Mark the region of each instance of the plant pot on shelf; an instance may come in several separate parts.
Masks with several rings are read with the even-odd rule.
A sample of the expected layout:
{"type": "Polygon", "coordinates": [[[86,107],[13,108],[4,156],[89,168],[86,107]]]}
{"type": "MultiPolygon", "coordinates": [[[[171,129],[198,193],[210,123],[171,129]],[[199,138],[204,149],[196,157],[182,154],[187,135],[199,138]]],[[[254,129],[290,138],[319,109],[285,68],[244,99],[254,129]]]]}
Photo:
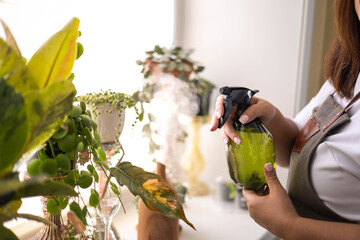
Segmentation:
{"type": "Polygon", "coordinates": [[[179,78],[183,80],[189,80],[190,76],[194,69],[192,63],[188,61],[184,60],[182,62],[178,63],[172,62],[174,63],[167,63],[169,62],[162,63],[154,61],[150,58],[147,58],[145,61],[144,68],[144,72],[150,72],[152,76],[156,77],[160,77],[163,73],[167,73],[179,78]],[[183,66],[182,71],[180,71],[176,68],[176,64],[180,64],[183,66]]]}
{"type": "MultiPolygon", "coordinates": [[[[95,110],[97,115],[96,119],[97,129],[101,139],[101,143],[110,143],[115,142],[115,139],[118,139],[120,136],[124,126],[125,116],[125,109],[120,110],[115,107],[109,102],[104,102],[104,103],[96,105],[96,110],[95,110]]],[[[91,110],[91,105],[87,107],[91,110]]]]}

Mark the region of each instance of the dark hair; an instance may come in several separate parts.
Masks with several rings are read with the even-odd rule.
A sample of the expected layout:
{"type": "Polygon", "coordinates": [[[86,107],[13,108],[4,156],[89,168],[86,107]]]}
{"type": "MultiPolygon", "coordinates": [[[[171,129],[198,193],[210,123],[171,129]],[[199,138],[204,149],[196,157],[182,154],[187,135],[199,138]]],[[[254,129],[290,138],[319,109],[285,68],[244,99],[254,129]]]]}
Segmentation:
{"type": "Polygon", "coordinates": [[[351,98],[353,94],[353,91],[360,68],[360,23],[356,11],[355,12],[354,0],[336,0],[334,5],[335,21],[337,29],[337,35],[325,59],[324,66],[325,77],[331,80],[337,92],[344,97],[351,98]]]}

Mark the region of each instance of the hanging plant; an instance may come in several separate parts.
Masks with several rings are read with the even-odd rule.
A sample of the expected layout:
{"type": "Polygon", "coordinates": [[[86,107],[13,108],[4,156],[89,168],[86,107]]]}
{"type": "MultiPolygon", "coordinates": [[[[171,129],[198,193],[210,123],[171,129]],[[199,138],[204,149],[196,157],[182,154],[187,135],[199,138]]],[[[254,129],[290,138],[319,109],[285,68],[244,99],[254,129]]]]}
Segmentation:
{"type": "MultiPolygon", "coordinates": [[[[116,133],[109,137],[103,135],[101,131],[102,127],[99,125],[99,132],[101,137],[102,143],[111,142],[115,141],[117,146],[116,152],[119,152],[119,145],[120,147],[119,137],[123,128],[124,124],[124,118],[125,110],[133,108],[136,114],[136,118],[132,126],[136,124],[138,120],[142,122],[143,116],[143,107],[141,102],[140,111],[136,105],[138,101],[135,97],[124,93],[115,92],[110,90],[102,91],[95,93],[88,93],[84,95],[76,97],[76,101],[84,102],[88,107],[91,111],[94,116],[94,119],[97,120],[97,124],[105,124],[106,119],[110,117],[111,114],[117,114],[116,121],[116,133]],[[100,120],[102,115],[105,117],[100,120]]],[[[104,126],[108,129],[110,126],[104,126]]]]}

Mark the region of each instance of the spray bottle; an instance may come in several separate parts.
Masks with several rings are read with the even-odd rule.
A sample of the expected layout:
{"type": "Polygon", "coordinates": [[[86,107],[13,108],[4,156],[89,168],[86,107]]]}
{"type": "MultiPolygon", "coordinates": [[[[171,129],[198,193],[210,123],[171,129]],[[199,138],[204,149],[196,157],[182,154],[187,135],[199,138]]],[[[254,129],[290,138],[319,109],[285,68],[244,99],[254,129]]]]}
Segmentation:
{"type": "Polygon", "coordinates": [[[233,125],[234,128],[242,140],[240,144],[237,144],[231,140],[226,147],[226,152],[227,160],[230,176],[238,187],[253,190],[259,190],[266,182],[264,174],[264,165],[269,162],[273,164],[275,169],[275,151],[272,136],[258,119],[257,119],[245,124],[243,124],[238,120],[243,113],[250,105],[250,100],[259,90],[251,90],[247,88],[239,87],[224,87],[219,90],[220,94],[224,94],[224,106],[225,114],[218,120],[220,120],[218,128],[221,128],[226,122],[234,108],[236,112],[233,125]]]}

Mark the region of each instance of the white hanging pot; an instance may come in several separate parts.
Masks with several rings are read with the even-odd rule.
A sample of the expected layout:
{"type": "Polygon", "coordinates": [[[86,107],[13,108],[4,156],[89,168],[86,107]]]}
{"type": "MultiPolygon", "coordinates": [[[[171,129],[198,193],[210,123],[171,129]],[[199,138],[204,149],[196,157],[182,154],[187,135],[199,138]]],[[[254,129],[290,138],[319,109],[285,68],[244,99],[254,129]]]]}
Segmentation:
{"type": "Polygon", "coordinates": [[[124,126],[125,116],[125,109],[121,109],[121,112],[110,103],[109,102],[105,102],[97,105],[96,114],[97,114],[96,118],[97,130],[99,134],[101,139],[101,143],[106,143],[115,142],[115,139],[120,137],[122,131],[124,126]]]}

